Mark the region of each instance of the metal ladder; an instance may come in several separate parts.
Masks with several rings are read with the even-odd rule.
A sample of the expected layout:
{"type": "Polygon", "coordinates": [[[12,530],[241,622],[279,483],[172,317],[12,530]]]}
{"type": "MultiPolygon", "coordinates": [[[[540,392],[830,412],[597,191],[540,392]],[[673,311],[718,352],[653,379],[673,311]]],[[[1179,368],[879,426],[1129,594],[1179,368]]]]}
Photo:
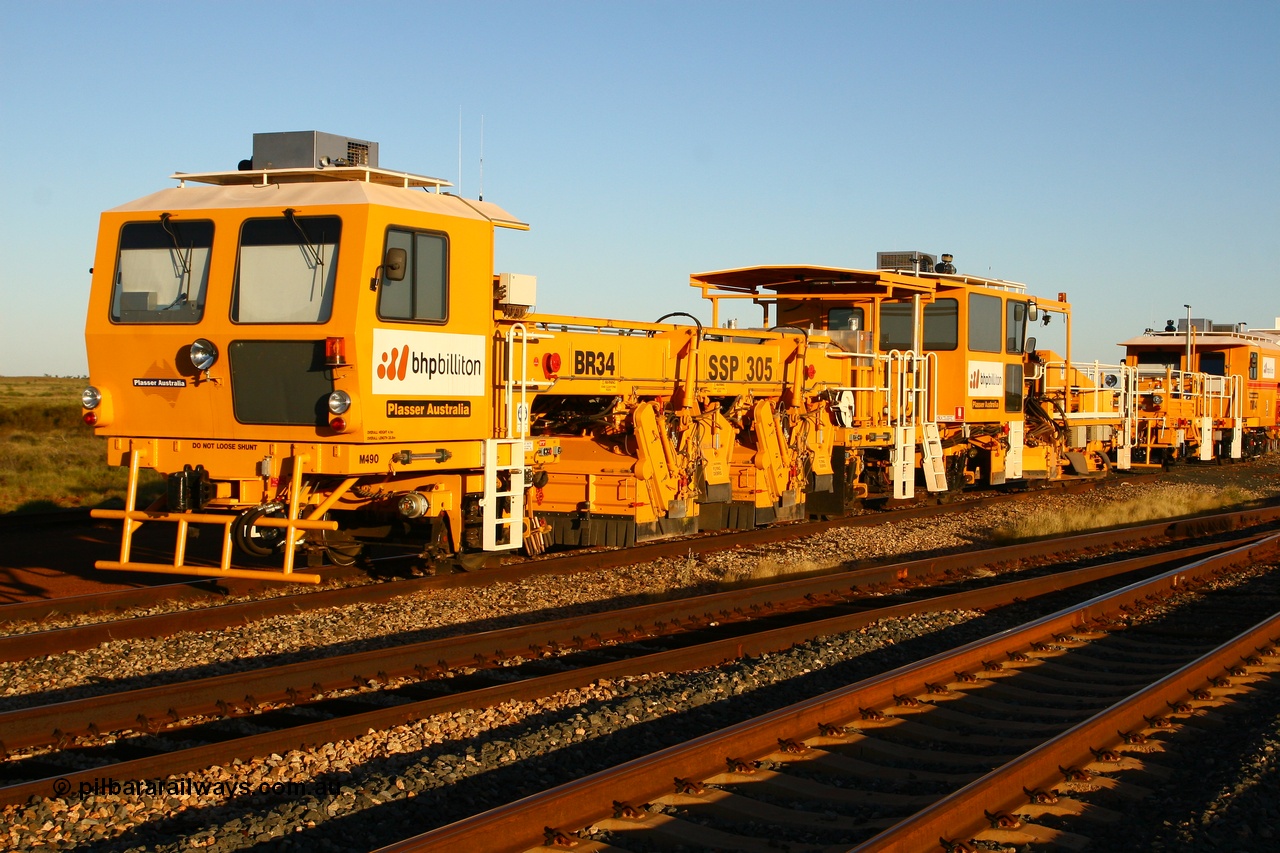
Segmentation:
{"type": "Polygon", "coordinates": [[[915,497],[915,449],[919,433],[923,472],[929,492],[946,491],[945,465],[936,418],[936,399],[932,376],[937,354],[892,350],[887,355],[887,361],[890,408],[894,422],[894,446],[891,456],[891,476],[894,498],[900,500],[915,497]]]}
{"type": "Polygon", "coordinates": [[[1213,419],[1210,415],[1198,418],[1199,440],[1198,457],[1199,461],[1209,461],[1213,459],[1215,452],[1213,441],[1213,419]]]}
{"type": "Polygon", "coordinates": [[[527,375],[527,343],[529,335],[523,323],[517,323],[508,330],[506,337],[506,376],[504,382],[506,418],[504,438],[483,439],[484,487],[482,502],[482,547],[485,552],[515,550],[524,544],[525,463],[524,459],[528,422],[527,388],[530,384],[527,375]],[[518,332],[521,376],[517,384],[515,378],[515,355],[518,332]],[[503,498],[508,498],[507,515],[499,516],[499,506],[503,498]],[[498,488],[501,474],[506,474],[509,479],[506,490],[498,488]],[[503,527],[507,530],[506,542],[499,542],[499,533],[503,527]],[[519,390],[518,404],[515,391],[518,384],[519,390]]]}
{"type": "Polygon", "coordinates": [[[942,492],[947,490],[945,467],[945,461],[941,444],[939,427],[936,422],[926,421],[922,425],[922,438],[921,445],[923,473],[928,491],[933,492],[942,492]]]}
{"type": "Polygon", "coordinates": [[[894,426],[894,446],[891,456],[891,466],[893,490],[894,500],[902,500],[914,497],[915,480],[914,476],[915,426],[894,426]]]}
{"type": "Polygon", "coordinates": [[[484,551],[516,550],[522,546],[524,534],[524,450],[525,440],[523,436],[518,438],[498,439],[488,439],[484,441],[484,472],[485,486],[482,504],[483,512],[483,529],[482,546],[484,551]],[[501,498],[509,498],[508,513],[504,518],[497,515],[501,498]],[[507,490],[499,490],[499,475],[504,472],[508,474],[509,482],[507,490]],[[498,531],[505,526],[508,531],[507,542],[498,542],[498,531]],[[506,448],[505,461],[503,452],[506,448]]]}

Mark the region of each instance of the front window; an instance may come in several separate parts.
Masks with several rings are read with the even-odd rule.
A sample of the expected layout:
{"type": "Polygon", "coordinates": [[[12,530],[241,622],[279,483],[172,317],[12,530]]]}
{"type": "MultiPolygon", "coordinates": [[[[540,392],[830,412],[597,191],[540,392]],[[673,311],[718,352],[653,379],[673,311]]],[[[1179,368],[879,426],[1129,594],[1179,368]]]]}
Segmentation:
{"type": "Polygon", "coordinates": [[[335,216],[299,217],[290,209],[280,218],[247,220],[242,227],[236,287],[232,305],[232,320],[241,323],[323,323],[329,319],[333,301],[341,220],[335,216]]]}
{"type": "Polygon", "coordinates": [[[210,221],[177,221],[165,213],[155,221],[126,224],[122,229],[111,304],[111,320],[123,323],[197,323],[202,316],[209,275],[209,268],[214,226],[210,221]]]}
{"type": "Polygon", "coordinates": [[[972,292],[969,296],[969,310],[968,325],[969,349],[975,351],[1000,353],[1002,349],[1001,298],[972,292]]]}
{"type": "Polygon", "coordinates": [[[406,254],[407,267],[402,280],[389,280],[384,272],[379,287],[378,315],[381,319],[438,322],[447,320],[447,243],[444,235],[395,229],[389,229],[387,236],[386,250],[403,249],[406,254]]]}

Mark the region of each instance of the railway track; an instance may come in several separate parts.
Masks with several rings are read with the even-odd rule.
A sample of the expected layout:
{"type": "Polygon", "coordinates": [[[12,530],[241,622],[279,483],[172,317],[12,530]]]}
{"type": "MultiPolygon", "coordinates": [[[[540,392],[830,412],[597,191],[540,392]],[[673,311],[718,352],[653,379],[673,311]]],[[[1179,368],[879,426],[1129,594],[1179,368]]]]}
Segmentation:
{"type": "MultiPolygon", "coordinates": [[[[424,590],[492,584],[536,575],[563,574],[630,565],[651,560],[695,555],[736,547],[784,542],[831,528],[879,524],[959,510],[955,505],[917,507],[889,513],[651,543],[622,550],[576,552],[534,561],[516,563],[482,571],[304,591],[227,601],[230,596],[248,595],[262,586],[249,581],[202,582],[117,591],[80,597],[0,606],[0,632],[10,625],[10,634],[0,634],[0,660],[20,660],[54,653],[91,648],[107,641],[172,635],[180,631],[209,631],[279,615],[360,603],[377,603],[424,590]],[[192,606],[152,615],[134,616],[130,611],[179,598],[192,606]],[[96,614],[91,621],[54,629],[38,630],[46,620],[75,614],[96,614]]],[[[1128,546],[1147,541],[1162,541],[1268,523],[1280,519],[1280,506],[1266,506],[1175,521],[1166,521],[1064,539],[1067,548],[1087,549],[1105,545],[1128,546]]],[[[1059,552],[1054,543],[1032,543],[993,551],[991,561],[1017,560],[1059,552]]],[[[922,563],[924,570],[941,571],[964,562],[941,557],[922,563]]],[[[984,503],[1008,500],[1010,496],[989,496],[979,499],[984,503]]]]}
{"type": "MultiPolygon", "coordinates": [[[[861,515],[818,521],[792,523],[744,531],[728,531],[649,542],[626,549],[631,559],[620,558],[621,550],[587,549],[530,560],[511,559],[478,572],[446,575],[438,579],[375,573],[375,577],[390,583],[402,583],[406,590],[454,584],[489,584],[531,574],[562,572],[722,549],[787,541],[834,528],[865,526],[922,518],[1033,498],[1045,490],[1040,488],[989,494],[956,496],[947,501],[869,511],[861,515]]],[[[0,604],[0,626],[22,623],[38,623],[70,616],[100,614],[105,621],[123,611],[145,609],[172,602],[185,601],[197,609],[201,605],[218,606],[232,599],[254,595],[263,590],[280,590],[281,584],[236,578],[191,578],[178,582],[153,583],[140,587],[0,604]]],[[[69,511],[0,516],[0,530],[21,532],[86,523],[87,512],[69,511]]],[[[1085,479],[1056,482],[1044,488],[1057,493],[1078,494],[1124,482],[1159,479],[1159,474],[1133,474],[1111,480],[1085,479]]],[[[369,574],[362,568],[330,566],[320,570],[328,581],[340,581],[369,574]]],[[[311,602],[323,602],[315,606],[332,606],[327,599],[308,597],[327,590],[293,593],[294,609],[304,609],[311,602]]],[[[154,580],[161,577],[103,571],[104,576],[140,577],[154,580]]],[[[350,594],[366,594],[379,601],[376,592],[350,594]]],[[[379,560],[371,565],[378,567],[389,561],[379,560]]]]}
{"type": "MultiPolygon", "coordinates": [[[[40,707],[16,708],[0,717],[8,759],[0,765],[0,803],[32,802],[59,792],[58,784],[83,793],[103,778],[153,778],[199,774],[211,766],[233,766],[260,756],[346,739],[465,708],[490,707],[659,670],[673,672],[757,657],[863,625],[913,619],[918,612],[1042,599],[1053,589],[1206,553],[1225,546],[1205,542],[1182,554],[1164,553],[1174,541],[1274,522],[1280,509],[1263,508],[975,553],[948,555],[734,590],[715,597],[664,603],[651,608],[592,615],[533,626],[516,626],[476,638],[440,637],[413,645],[160,686],[130,694],[109,693],[40,707]],[[1078,568],[1107,548],[1132,547],[1143,542],[1153,552],[1120,564],[1078,568]],[[998,565],[1001,578],[966,581],[966,564],[998,565]],[[1075,559],[1075,575],[1049,578],[1054,563],[1075,559]],[[1014,576],[1017,584],[982,590],[1014,576]],[[940,582],[949,582],[948,589],[927,590],[940,582]]],[[[482,579],[486,572],[453,577],[467,584],[482,579]]],[[[444,583],[451,578],[427,578],[422,583],[444,583]]]]}
{"type": "MultiPolygon", "coordinates": [[[[850,631],[878,620],[906,617],[921,610],[987,607],[1033,598],[1055,590],[1223,548],[1219,545],[1197,545],[1182,554],[1157,554],[958,592],[922,602],[922,589],[907,590],[900,601],[884,598],[889,586],[866,570],[838,577],[789,582],[776,586],[496,632],[464,641],[455,639],[195,682],[8,712],[0,720],[11,756],[2,768],[9,784],[0,791],[0,802],[16,803],[65,789],[82,791],[102,778],[151,778],[196,771],[207,766],[357,735],[438,713],[543,695],[597,681],[648,672],[683,670],[778,650],[815,638],[850,631]],[[235,732],[238,716],[252,714],[254,733],[235,732]],[[154,732],[145,737],[112,731],[121,727],[154,732]],[[451,693],[438,690],[450,674],[451,693]],[[463,667],[471,672],[462,679],[455,675],[463,667]]],[[[895,568],[886,575],[913,585],[928,577],[946,577],[936,564],[920,561],[895,568]]]]}
{"type": "Polygon", "coordinates": [[[396,844],[383,851],[481,849],[494,851],[670,849],[922,851],[979,849],[974,844],[1045,842],[1076,850],[1087,844],[1088,821],[1076,819],[1062,830],[1063,817],[1118,820],[1116,812],[1080,803],[1076,793],[1122,789],[1124,771],[1170,775],[1159,763],[1158,745],[1185,721],[1280,669],[1275,637],[1280,633],[1280,588],[1271,576],[1240,591],[1210,591],[1210,580],[1230,566],[1275,559],[1279,538],[1271,537],[1068,607],[1011,629],[814,698],[791,705],[396,844]]]}

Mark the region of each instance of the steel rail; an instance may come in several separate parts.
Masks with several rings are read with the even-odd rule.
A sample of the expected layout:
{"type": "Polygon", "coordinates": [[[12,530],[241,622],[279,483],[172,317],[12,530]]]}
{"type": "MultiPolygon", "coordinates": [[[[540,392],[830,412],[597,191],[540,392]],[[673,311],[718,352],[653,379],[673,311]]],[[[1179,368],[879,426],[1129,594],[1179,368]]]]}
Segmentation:
{"type": "MultiPolygon", "coordinates": [[[[865,526],[919,518],[1024,499],[1039,493],[1039,489],[978,496],[949,503],[923,505],[817,521],[786,523],[744,531],[722,531],[642,543],[624,550],[633,556],[627,559],[616,556],[622,549],[586,548],[567,554],[488,567],[482,571],[448,576],[398,580],[391,582],[414,588],[454,585],[484,585],[530,574],[545,574],[630,564],[637,561],[706,552],[719,549],[780,542],[835,528],[865,526]]],[[[17,621],[35,621],[59,615],[100,612],[153,605],[162,601],[209,595],[216,597],[244,594],[275,584],[271,581],[236,578],[192,578],[186,581],[67,597],[0,604],[0,624],[17,621]]],[[[1054,484],[1055,491],[1074,493],[1112,485],[1120,481],[1088,479],[1054,484]]],[[[340,567],[329,567],[322,570],[329,578],[351,576],[356,570],[340,567]]],[[[316,593],[311,591],[296,594],[297,600],[316,593]]]]}
{"type": "Polygon", "coordinates": [[[1211,680],[1254,653],[1259,642],[1268,643],[1280,628],[1280,614],[1276,614],[1185,666],[1118,703],[951,794],[855,848],[855,853],[900,853],[936,851],[939,836],[967,839],[980,834],[990,825],[982,810],[1009,813],[1026,807],[1026,791],[1048,788],[1061,779],[1060,766],[1083,766],[1093,758],[1091,750],[1116,744],[1118,731],[1140,730],[1148,719],[1168,712],[1168,699],[1184,695],[1188,686],[1211,685],[1211,680]]]}
{"type": "MultiPolygon", "coordinates": [[[[451,637],[247,671],[0,712],[1,749],[11,750],[64,742],[77,734],[114,731],[144,724],[157,729],[183,718],[213,715],[226,716],[237,707],[272,702],[302,704],[308,697],[342,688],[404,677],[424,678],[433,673],[554,649],[584,649],[701,628],[828,605],[864,604],[867,609],[855,615],[784,630],[776,647],[759,647],[759,651],[771,651],[824,634],[852,630],[877,619],[909,614],[922,608],[987,607],[1057,591],[1067,587],[1229,547],[1211,543],[1173,553],[1165,552],[888,607],[874,607],[874,599],[859,602],[863,590],[996,562],[990,553],[959,555],[793,581],[489,631],[469,636],[451,637]]],[[[994,556],[1005,562],[1062,551],[1060,541],[998,548],[994,556]]],[[[1096,534],[1078,537],[1095,543],[1096,534]]],[[[743,649],[750,647],[746,640],[736,640],[743,649]]]]}
{"type": "MultiPolygon", "coordinates": [[[[21,803],[33,796],[47,796],[55,783],[78,785],[100,776],[105,770],[132,778],[153,778],[232,761],[247,755],[262,754],[360,736],[371,729],[387,728],[435,714],[455,712],[463,708],[488,707],[508,700],[533,699],[598,681],[655,671],[681,671],[716,665],[727,660],[778,651],[815,638],[851,631],[877,620],[919,612],[922,602],[914,602],[793,626],[774,629],[746,637],[731,637],[672,651],[659,652],[449,696],[444,696],[297,726],[238,739],[184,749],[0,788],[0,804],[21,803]]],[[[1059,576],[1021,581],[995,588],[958,593],[923,603],[931,609],[988,607],[1117,574],[1121,567],[1104,565],[1072,571],[1073,578],[1059,576]]],[[[1204,552],[1213,546],[1197,546],[1189,551],[1204,552]]],[[[1137,558],[1150,563],[1155,557],[1137,558]]]]}
{"type": "Polygon", "coordinates": [[[547,828],[560,831],[582,827],[613,813],[613,802],[645,803],[672,791],[672,778],[700,780],[722,773],[727,757],[748,761],[776,753],[780,739],[803,740],[817,735],[822,723],[859,718],[859,708],[891,705],[894,696],[918,692],[922,683],[950,681],[955,672],[980,668],[985,660],[1076,629],[1078,625],[1103,617],[1123,603],[1157,593],[1179,590],[1192,580],[1206,578],[1228,566],[1274,554],[1280,545],[1280,535],[1271,537],[1125,587],[1001,633],[756,718],[523,799],[516,802],[382,848],[378,853],[407,853],[411,851],[480,850],[502,853],[527,850],[540,846],[547,828]]]}
{"type": "MultiPolygon", "coordinates": [[[[273,616],[356,603],[377,603],[424,590],[487,584],[542,574],[555,574],[621,566],[654,559],[706,553],[751,542],[776,541],[759,539],[762,535],[785,532],[788,539],[813,532],[806,527],[806,533],[784,526],[675,542],[667,541],[607,552],[577,553],[562,557],[477,572],[314,591],[48,630],[0,636],[0,661],[21,660],[60,652],[92,648],[106,641],[166,636],[182,631],[213,630],[273,616]]],[[[925,571],[942,572],[971,562],[975,553],[989,554],[992,561],[1023,559],[1027,555],[1064,553],[1055,543],[1078,550],[1127,544],[1155,537],[1179,539],[1261,525],[1280,519],[1280,505],[1159,522],[1012,546],[1003,546],[903,564],[904,577],[917,577],[923,564],[925,571]]],[[[875,516],[862,516],[817,524],[823,527],[846,526],[855,521],[879,524],[894,520],[875,516]]],[[[129,590],[124,598],[140,602],[146,590],[129,590]]],[[[9,606],[0,607],[0,622],[10,615],[9,606]]]]}

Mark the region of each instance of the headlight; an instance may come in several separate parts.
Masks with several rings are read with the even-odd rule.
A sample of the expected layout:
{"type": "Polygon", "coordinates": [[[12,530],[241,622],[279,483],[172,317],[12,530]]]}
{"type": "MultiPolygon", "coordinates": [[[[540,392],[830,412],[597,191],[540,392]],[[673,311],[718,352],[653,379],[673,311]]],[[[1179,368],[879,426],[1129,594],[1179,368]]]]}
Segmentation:
{"type": "Polygon", "coordinates": [[[1164,401],[1163,397],[1158,394],[1154,394],[1151,399],[1153,405],[1158,406],[1162,405],[1164,401]]]}
{"type": "Polygon", "coordinates": [[[90,386],[85,388],[82,392],[81,400],[83,408],[91,410],[97,408],[101,401],[101,393],[96,387],[90,386]]]}
{"type": "Polygon", "coordinates": [[[189,351],[189,357],[194,367],[201,371],[208,371],[215,363],[218,356],[217,347],[209,340],[200,337],[191,345],[189,351]]]}
{"type": "Polygon", "coordinates": [[[328,408],[331,413],[335,415],[340,415],[348,411],[352,402],[348,393],[341,390],[336,390],[331,393],[328,398],[328,408]]]}

